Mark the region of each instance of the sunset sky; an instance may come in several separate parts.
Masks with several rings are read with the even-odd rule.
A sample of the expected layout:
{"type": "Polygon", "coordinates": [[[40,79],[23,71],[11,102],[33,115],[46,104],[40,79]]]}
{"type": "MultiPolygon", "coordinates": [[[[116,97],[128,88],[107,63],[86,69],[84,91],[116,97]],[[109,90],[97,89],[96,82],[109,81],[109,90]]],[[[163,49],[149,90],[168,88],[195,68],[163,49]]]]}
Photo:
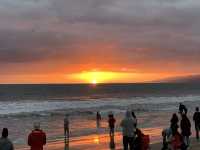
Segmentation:
{"type": "Polygon", "coordinates": [[[175,76],[181,76],[200,73],[200,0],[0,0],[0,83],[86,83],[101,82],[105,83],[122,82],[145,82],[175,76]]]}

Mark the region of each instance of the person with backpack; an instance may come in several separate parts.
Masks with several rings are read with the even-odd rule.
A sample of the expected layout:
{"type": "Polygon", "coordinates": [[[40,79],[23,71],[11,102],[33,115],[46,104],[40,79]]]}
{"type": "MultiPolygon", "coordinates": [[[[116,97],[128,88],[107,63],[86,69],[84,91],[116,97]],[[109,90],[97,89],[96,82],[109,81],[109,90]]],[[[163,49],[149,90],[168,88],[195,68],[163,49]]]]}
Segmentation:
{"type": "Polygon", "coordinates": [[[199,140],[199,136],[200,126],[200,116],[199,107],[196,107],[196,111],[193,116],[193,120],[195,124],[196,135],[196,139],[199,140]]]}

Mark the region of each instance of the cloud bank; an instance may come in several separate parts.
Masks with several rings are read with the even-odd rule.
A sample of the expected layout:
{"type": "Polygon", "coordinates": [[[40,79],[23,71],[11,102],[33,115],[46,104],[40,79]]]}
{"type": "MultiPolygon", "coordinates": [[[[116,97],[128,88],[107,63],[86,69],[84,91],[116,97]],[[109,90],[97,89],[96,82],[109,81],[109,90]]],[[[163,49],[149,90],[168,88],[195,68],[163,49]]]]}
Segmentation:
{"type": "Polygon", "coordinates": [[[98,0],[6,0],[0,0],[0,65],[1,69],[0,74],[32,73],[31,68],[35,68],[33,72],[42,72],[40,73],[60,71],[58,68],[68,68],[62,70],[67,70],[75,72],[88,67],[88,66],[95,67],[102,69],[106,68],[118,70],[124,67],[143,72],[167,72],[171,70],[173,72],[200,73],[199,65],[200,61],[200,32],[199,28],[200,24],[200,2],[195,0],[98,0]],[[47,68],[44,71],[43,67],[47,68]]]}

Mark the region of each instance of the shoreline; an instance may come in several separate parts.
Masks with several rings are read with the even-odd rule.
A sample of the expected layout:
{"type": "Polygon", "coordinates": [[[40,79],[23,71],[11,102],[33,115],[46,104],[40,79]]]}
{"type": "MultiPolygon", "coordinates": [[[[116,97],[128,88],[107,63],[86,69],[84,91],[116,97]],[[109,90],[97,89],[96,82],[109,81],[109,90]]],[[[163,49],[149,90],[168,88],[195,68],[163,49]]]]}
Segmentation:
{"type": "MultiPolygon", "coordinates": [[[[84,150],[95,149],[93,148],[100,150],[109,150],[110,148],[109,149],[110,142],[114,142],[112,141],[114,140],[111,141],[110,137],[108,133],[105,134],[105,133],[98,132],[97,134],[92,134],[84,136],[70,138],[69,143],[69,149],[72,150],[84,150]]],[[[158,136],[160,135],[161,129],[161,128],[156,127],[158,128],[147,128],[143,129],[143,132],[146,134],[150,135],[151,139],[151,144],[159,143],[160,142],[158,136]]],[[[63,150],[64,148],[64,138],[60,139],[59,139],[52,141],[48,141],[46,145],[44,146],[44,150],[63,150]]],[[[122,149],[122,139],[121,132],[115,132],[114,143],[115,143],[115,150],[122,149]]],[[[28,150],[31,149],[27,146],[21,145],[20,147],[19,145],[14,148],[17,150],[28,150]]]]}
{"type": "MultiPolygon", "coordinates": [[[[120,133],[118,131],[115,135],[115,148],[110,148],[110,138],[108,134],[104,134],[96,135],[97,134],[92,135],[77,137],[71,139],[69,145],[66,150],[89,150],[93,149],[100,150],[123,150],[122,146],[122,138],[120,133]]],[[[44,146],[44,150],[64,150],[64,139],[55,141],[50,141],[44,146]]],[[[187,150],[199,150],[200,146],[200,141],[198,141],[194,138],[190,138],[191,140],[190,148],[187,150]]],[[[154,142],[150,144],[150,148],[153,150],[160,150],[162,147],[162,143],[160,142],[154,142]]],[[[25,147],[17,147],[14,149],[19,150],[27,150],[31,149],[27,146],[23,146],[25,147]]]]}

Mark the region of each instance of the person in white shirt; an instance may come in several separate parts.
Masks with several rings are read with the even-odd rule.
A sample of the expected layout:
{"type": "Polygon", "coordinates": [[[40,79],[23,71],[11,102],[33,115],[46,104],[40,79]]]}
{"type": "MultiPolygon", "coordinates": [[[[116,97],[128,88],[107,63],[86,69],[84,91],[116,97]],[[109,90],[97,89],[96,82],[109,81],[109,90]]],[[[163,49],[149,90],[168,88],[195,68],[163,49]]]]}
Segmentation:
{"type": "Polygon", "coordinates": [[[121,124],[123,137],[123,142],[124,150],[129,150],[127,149],[133,150],[134,146],[134,142],[135,136],[136,126],[135,128],[136,121],[132,116],[131,112],[129,111],[127,111],[126,114],[125,118],[122,120],[120,126],[121,124]]]}

